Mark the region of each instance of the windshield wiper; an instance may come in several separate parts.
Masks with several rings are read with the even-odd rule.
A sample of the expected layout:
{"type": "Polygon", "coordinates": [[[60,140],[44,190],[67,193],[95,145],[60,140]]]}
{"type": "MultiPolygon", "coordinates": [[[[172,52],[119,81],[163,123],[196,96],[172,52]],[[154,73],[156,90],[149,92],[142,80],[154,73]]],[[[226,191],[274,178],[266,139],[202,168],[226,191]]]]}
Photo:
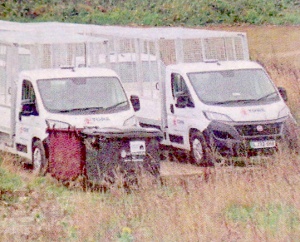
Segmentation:
{"type": "Polygon", "coordinates": [[[256,101],[260,101],[266,99],[267,99],[275,94],[277,94],[277,92],[275,91],[273,92],[272,92],[268,94],[267,94],[264,96],[258,99],[256,99],[256,101]]]}
{"type": "Polygon", "coordinates": [[[118,103],[106,108],[106,110],[108,110],[113,109],[126,103],[126,105],[128,101],[126,100],[127,101],[123,101],[118,103]]]}
{"type": "Polygon", "coordinates": [[[102,107],[86,107],[84,108],[77,108],[69,109],[61,110],[57,110],[57,112],[64,113],[72,112],[83,111],[90,111],[95,112],[100,110],[104,110],[104,108],[102,107]]]}
{"type": "Polygon", "coordinates": [[[218,105],[234,103],[246,103],[256,101],[256,99],[239,99],[237,100],[231,100],[223,101],[215,102],[211,102],[211,104],[218,105]]]}
{"type": "Polygon", "coordinates": [[[212,104],[219,105],[233,103],[245,103],[261,101],[262,100],[267,99],[272,96],[278,93],[275,91],[257,99],[245,99],[231,100],[216,102],[212,102],[212,104]]]}

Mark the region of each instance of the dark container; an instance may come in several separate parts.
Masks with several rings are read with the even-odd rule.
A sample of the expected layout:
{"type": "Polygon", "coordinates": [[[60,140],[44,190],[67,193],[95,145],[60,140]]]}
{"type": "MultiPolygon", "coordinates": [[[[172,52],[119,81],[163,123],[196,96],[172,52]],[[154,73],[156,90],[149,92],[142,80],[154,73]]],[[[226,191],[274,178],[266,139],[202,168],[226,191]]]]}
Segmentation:
{"type": "Polygon", "coordinates": [[[82,136],[86,147],[86,172],[88,180],[94,183],[110,182],[114,182],[118,176],[127,181],[131,179],[135,179],[137,174],[143,171],[147,172],[156,177],[160,177],[160,159],[159,144],[162,138],[162,133],[158,129],[135,127],[124,127],[122,128],[88,128],[81,131],[82,136]]]}
{"type": "Polygon", "coordinates": [[[81,175],[85,176],[89,182],[97,184],[107,183],[108,182],[112,183],[121,175],[125,182],[136,178],[136,175],[143,171],[147,172],[155,177],[160,177],[160,159],[159,144],[162,138],[162,132],[156,129],[137,127],[123,127],[121,128],[86,128],[82,130],[72,129],[48,129],[49,137],[49,168],[48,170],[51,175],[59,180],[74,180],[81,175]]]}

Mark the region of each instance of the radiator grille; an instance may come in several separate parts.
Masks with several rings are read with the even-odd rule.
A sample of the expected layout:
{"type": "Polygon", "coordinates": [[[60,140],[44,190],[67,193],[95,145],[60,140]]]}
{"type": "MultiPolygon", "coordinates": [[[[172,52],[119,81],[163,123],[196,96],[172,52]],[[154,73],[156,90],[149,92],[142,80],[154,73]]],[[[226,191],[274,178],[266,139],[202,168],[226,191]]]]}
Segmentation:
{"type": "Polygon", "coordinates": [[[273,135],[280,134],[282,123],[273,123],[269,124],[259,124],[243,125],[239,125],[235,126],[240,135],[245,136],[252,136],[269,135],[273,135]]]}

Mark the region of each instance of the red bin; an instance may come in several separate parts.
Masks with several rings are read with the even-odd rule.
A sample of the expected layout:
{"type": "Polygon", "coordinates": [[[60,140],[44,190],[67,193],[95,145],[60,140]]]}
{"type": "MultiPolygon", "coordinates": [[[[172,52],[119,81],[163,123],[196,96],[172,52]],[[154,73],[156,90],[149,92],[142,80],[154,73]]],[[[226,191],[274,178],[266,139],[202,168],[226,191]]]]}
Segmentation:
{"type": "Polygon", "coordinates": [[[48,129],[49,137],[49,167],[48,171],[51,175],[59,180],[75,180],[79,176],[83,174],[83,170],[85,162],[85,147],[83,143],[82,139],[76,129],[54,129],[48,129]]]}

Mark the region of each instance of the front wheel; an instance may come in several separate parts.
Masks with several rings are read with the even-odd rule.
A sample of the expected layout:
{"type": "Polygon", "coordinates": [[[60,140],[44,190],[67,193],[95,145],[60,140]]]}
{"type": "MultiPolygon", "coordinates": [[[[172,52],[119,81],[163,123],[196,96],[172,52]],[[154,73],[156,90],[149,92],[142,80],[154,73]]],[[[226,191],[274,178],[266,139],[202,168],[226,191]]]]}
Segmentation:
{"type": "Polygon", "coordinates": [[[43,144],[40,140],[36,140],[33,144],[32,151],[32,159],[33,173],[35,173],[37,175],[45,175],[47,171],[48,167],[48,161],[46,157],[46,154],[45,149],[43,144]]]}
{"type": "Polygon", "coordinates": [[[214,164],[213,159],[213,155],[211,150],[207,144],[207,143],[202,133],[198,131],[192,134],[190,140],[190,148],[191,152],[190,155],[192,163],[199,165],[212,165],[214,164]]]}

